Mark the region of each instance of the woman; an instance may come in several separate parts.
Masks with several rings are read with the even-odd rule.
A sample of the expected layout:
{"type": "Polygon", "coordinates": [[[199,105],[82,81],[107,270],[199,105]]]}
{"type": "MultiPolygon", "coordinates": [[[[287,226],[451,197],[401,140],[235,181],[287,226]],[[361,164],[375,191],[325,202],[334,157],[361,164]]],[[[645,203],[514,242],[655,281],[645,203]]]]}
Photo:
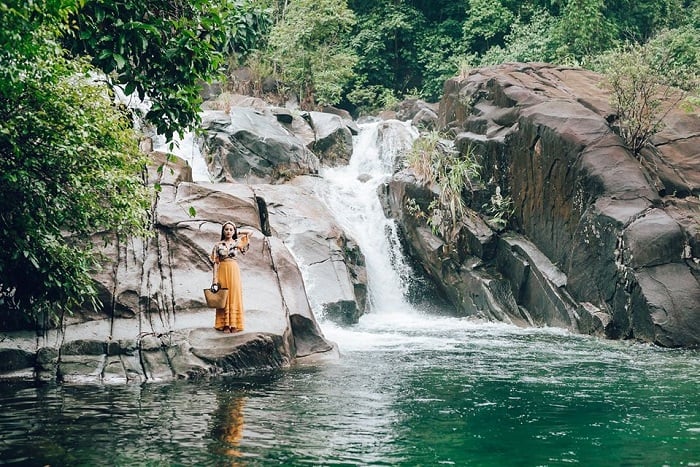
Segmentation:
{"type": "Polygon", "coordinates": [[[215,328],[220,331],[234,333],[244,329],[242,289],[240,278],[240,270],[236,260],[238,255],[247,251],[249,243],[250,232],[241,232],[240,236],[236,225],[229,221],[223,224],[220,241],[215,244],[211,254],[211,258],[214,264],[213,275],[213,283],[229,290],[226,308],[216,309],[215,328]]]}

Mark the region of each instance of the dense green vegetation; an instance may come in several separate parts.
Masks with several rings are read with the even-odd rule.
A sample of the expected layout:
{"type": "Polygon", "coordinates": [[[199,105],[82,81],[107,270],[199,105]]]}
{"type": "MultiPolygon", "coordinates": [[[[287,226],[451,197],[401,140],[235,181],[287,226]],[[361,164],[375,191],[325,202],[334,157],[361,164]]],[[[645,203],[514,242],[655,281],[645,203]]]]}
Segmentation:
{"type": "Polygon", "coordinates": [[[0,231],[4,246],[0,253],[0,301],[3,311],[14,310],[36,314],[43,312],[56,315],[69,310],[94,296],[90,273],[93,263],[90,244],[81,240],[96,231],[113,228],[130,233],[145,231],[149,199],[140,176],[144,164],[130,120],[116,110],[104,88],[96,84],[90,74],[92,70],[84,60],[68,60],[61,53],[57,39],[65,29],[65,18],[76,11],[76,5],[55,3],[41,8],[15,8],[3,2],[4,29],[0,33],[0,158],[0,231]]]}
{"type": "Polygon", "coordinates": [[[350,79],[357,58],[348,45],[346,39],[354,23],[354,14],[340,2],[333,0],[298,0],[289,4],[284,13],[284,19],[273,28],[270,39],[270,48],[274,62],[279,65],[280,76],[286,87],[295,92],[306,106],[312,106],[316,104],[335,104],[341,99],[344,83],[350,79]]]}
{"type": "MultiPolygon", "coordinates": [[[[644,71],[637,81],[652,90],[671,84],[693,94],[700,68],[700,0],[534,0],[526,1],[504,0],[144,0],[0,0],[3,27],[0,31],[0,231],[5,247],[0,254],[0,312],[57,315],[95,297],[90,275],[96,263],[87,237],[100,231],[145,235],[149,228],[150,193],[142,179],[145,162],[137,147],[142,125],[134,126],[135,118],[168,138],[198,126],[201,82],[219,78],[235,89],[234,69],[247,66],[253,74],[252,90],[262,94],[271,78],[277,93],[298,98],[303,108],[337,104],[358,114],[386,108],[408,95],[434,101],[440,97],[444,80],[474,67],[509,61],[541,61],[587,67],[605,72],[612,70],[611,82],[618,98],[621,134],[629,133],[631,147],[641,143],[661,123],[656,119],[643,121],[626,107],[630,101],[625,72],[644,71]],[[144,115],[133,115],[139,108],[125,107],[114,99],[116,89],[149,102],[144,115]]],[[[444,179],[451,183],[464,177],[460,170],[446,170],[444,179]]],[[[460,205],[447,202],[456,214],[460,205]]],[[[657,101],[644,102],[653,109],[657,101]]]]}
{"type": "MultiPolygon", "coordinates": [[[[358,112],[373,112],[407,96],[421,97],[430,101],[439,100],[444,80],[473,67],[512,61],[538,61],[600,69],[600,55],[633,44],[644,44],[663,41],[672,46],[666,49],[666,57],[656,56],[657,62],[682,64],[695,76],[700,66],[697,41],[700,36],[700,2],[696,0],[624,0],[612,2],[601,0],[464,0],[460,1],[442,0],[350,0],[331,4],[335,12],[352,28],[343,35],[333,31],[332,47],[345,56],[353,52],[358,60],[349,75],[346,69],[348,60],[325,61],[325,78],[333,80],[344,89],[332,102],[358,112]],[[348,9],[354,18],[348,19],[348,9]]],[[[256,60],[270,63],[264,70],[276,70],[278,78],[284,83],[290,62],[303,57],[317,50],[317,45],[300,37],[297,10],[305,1],[269,1],[274,41],[261,44],[256,60]]],[[[325,12],[311,9],[304,16],[307,28],[325,12]]],[[[314,103],[315,99],[307,94],[306,103],[314,103]]],[[[296,82],[290,89],[299,88],[296,82]]]]}

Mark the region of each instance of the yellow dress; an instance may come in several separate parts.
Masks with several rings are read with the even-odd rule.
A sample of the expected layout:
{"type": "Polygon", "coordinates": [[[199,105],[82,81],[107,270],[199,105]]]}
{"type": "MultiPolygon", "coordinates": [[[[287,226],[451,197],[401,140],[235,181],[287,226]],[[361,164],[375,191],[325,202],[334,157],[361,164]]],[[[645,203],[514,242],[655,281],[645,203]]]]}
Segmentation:
{"type": "Polygon", "coordinates": [[[236,258],[247,243],[247,237],[244,241],[237,242],[236,246],[228,247],[222,242],[216,244],[212,252],[212,259],[218,266],[217,280],[221,288],[225,288],[229,289],[227,304],[226,308],[216,309],[215,322],[215,328],[220,329],[225,327],[234,328],[242,331],[244,328],[244,313],[240,270],[236,258]]]}

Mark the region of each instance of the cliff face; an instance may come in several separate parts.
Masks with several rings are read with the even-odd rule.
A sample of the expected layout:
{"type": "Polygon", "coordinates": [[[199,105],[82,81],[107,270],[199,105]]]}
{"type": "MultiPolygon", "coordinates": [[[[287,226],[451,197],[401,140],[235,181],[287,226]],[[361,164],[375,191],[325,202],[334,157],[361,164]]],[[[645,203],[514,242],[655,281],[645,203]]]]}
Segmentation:
{"type": "Polygon", "coordinates": [[[418,186],[408,173],[398,174],[388,187],[387,210],[401,218],[411,249],[426,266],[426,270],[462,312],[530,324],[564,326],[580,332],[601,334],[611,338],[635,338],[667,346],[700,346],[700,202],[700,116],[674,109],[665,120],[666,127],[653,139],[655,147],[636,159],[610,127],[613,117],[601,76],[583,70],[552,67],[544,64],[508,64],[475,70],[466,78],[446,81],[439,112],[439,128],[454,136],[455,147],[464,155],[470,145],[480,159],[486,194],[473,193],[471,202],[477,211],[497,186],[514,201],[515,214],[511,220],[512,231],[497,235],[476,216],[466,221],[456,239],[436,239],[421,222],[406,213],[405,202],[410,198],[431,198],[430,187],[418,186]]]}

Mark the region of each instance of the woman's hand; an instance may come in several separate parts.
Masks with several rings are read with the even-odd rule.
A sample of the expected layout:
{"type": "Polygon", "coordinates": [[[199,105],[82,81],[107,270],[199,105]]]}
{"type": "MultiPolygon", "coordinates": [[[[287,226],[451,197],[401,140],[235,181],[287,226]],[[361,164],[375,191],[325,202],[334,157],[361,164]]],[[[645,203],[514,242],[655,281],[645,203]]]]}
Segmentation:
{"type": "Polygon", "coordinates": [[[238,246],[238,250],[243,254],[245,254],[249,248],[250,246],[250,239],[251,233],[249,232],[242,232],[240,242],[238,246]]]}

